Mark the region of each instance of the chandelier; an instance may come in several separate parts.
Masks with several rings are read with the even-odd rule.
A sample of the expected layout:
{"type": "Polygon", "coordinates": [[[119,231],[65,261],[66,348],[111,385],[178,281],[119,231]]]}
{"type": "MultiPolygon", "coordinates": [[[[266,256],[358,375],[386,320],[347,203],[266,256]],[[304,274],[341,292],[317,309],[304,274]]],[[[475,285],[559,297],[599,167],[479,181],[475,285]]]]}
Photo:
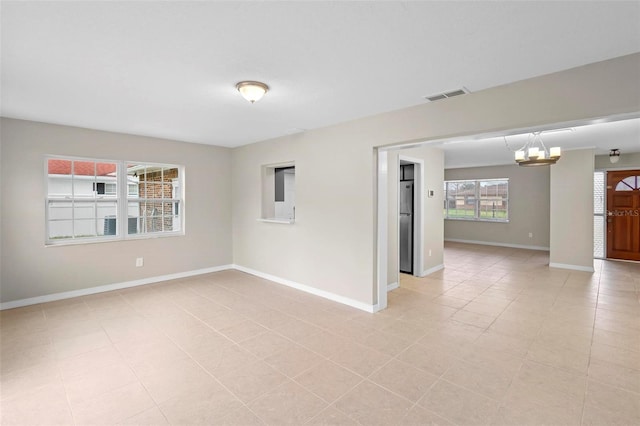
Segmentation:
{"type": "Polygon", "coordinates": [[[515,151],[515,160],[518,165],[527,167],[536,166],[548,166],[556,163],[561,156],[561,147],[552,147],[548,150],[541,137],[541,132],[534,132],[529,135],[528,140],[523,147],[515,151]]]}

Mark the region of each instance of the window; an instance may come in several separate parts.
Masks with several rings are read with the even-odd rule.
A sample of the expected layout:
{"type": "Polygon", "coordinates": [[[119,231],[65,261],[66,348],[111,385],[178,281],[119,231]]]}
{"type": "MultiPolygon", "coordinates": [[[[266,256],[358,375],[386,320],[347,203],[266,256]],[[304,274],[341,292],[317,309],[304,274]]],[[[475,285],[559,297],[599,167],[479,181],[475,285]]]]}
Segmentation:
{"type": "Polygon", "coordinates": [[[46,162],[46,244],[53,244],[102,241],[167,234],[178,234],[182,228],[181,215],[182,193],[178,189],[182,178],[181,167],[174,165],[127,163],[118,161],[47,157],[46,162]]]}
{"type": "Polygon", "coordinates": [[[283,164],[264,166],[262,168],[262,206],[261,221],[284,223],[294,223],[295,219],[295,166],[292,162],[283,164]]]}
{"type": "Polygon", "coordinates": [[[506,177],[502,179],[472,180],[444,181],[445,198],[444,203],[444,215],[446,219],[460,219],[484,221],[508,222],[509,218],[508,213],[508,185],[509,181],[506,177]]]}
{"type": "Polygon", "coordinates": [[[594,258],[604,258],[605,252],[605,209],[606,205],[605,200],[605,173],[601,171],[596,171],[594,174],[594,191],[593,195],[594,199],[594,258]]]}

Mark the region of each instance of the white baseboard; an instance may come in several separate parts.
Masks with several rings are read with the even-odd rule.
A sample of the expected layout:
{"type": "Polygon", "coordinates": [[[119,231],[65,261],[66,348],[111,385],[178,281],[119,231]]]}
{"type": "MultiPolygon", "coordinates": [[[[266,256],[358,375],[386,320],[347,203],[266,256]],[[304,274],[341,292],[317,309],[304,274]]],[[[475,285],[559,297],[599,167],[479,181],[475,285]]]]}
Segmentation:
{"type": "Polygon", "coordinates": [[[278,277],[238,265],[223,265],[221,266],[213,267],[171,274],[112,284],[46,295],[0,303],[0,310],[15,308],[60,300],[83,296],[128,288],[170,280],[182,278],[227,270],[234,269],[303,291],[312,294],[362,310],[371,313],[379,311],[378,305],[369,305],[346,297],[278,277]]]}
{"type": "Polygon", "coordinates": [[[224,265],[213,267],[171,274],[112,284],[46,295],[0,303],[0,310],[22,307],[37,304],[83,296],[138,286],[165,281],[210,273],[225,270],[232,269],[234,265],[224,265]]]}
{"type": "Polygon", "coordinates": [[[584,266],[568,264],[556,263],[549,263],[549,267],[556,268],[572,270],[588,272],[593,272],[595,271],[593,267],[584,266]]]}
{"type": "Polygon", "coordinates": [[[455,242],[472,244],[493,246],[515,248],[545,251],[549,251],[550,249],[549,247],[524,245],[504,243],[483,241],[471,240],[455,239],[445,238],[444,241],[447,242],[455,242]]]}
{"type": "Polygon", "coordinates": [[[340,303],[365,311],[371,313],[378,311],[377,305],[370,305],[342,296],[292,281],[268,274],[248,268],[238,265],[232,265],[234,269],[262,278],[281,284],[315,295],[340,303]]]}
{"type": "Polygon", "coordinates": [[[437,265],[424,271],[423,272],[421,276],[423,277],[441,270],[444,269],[444,264],[440,264],[438,265],[437,265]]]}
{"type": "Polygon", "coordinates": [[[387,285],[387,291],[391,291],[396,289],[399,288],[399,284],[398,282],[394,282],[387,285]]]}

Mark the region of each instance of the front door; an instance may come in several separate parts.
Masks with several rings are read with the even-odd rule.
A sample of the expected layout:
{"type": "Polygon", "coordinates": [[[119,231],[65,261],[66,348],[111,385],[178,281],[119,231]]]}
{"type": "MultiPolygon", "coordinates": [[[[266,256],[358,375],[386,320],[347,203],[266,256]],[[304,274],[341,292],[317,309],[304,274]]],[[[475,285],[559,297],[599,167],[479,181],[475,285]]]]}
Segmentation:
{"type": "Polygon", "coordinates": [[[607,173],[607,258],[640,261],[640,170],[630,170],[626,171],[611,171],[607,173]]]}

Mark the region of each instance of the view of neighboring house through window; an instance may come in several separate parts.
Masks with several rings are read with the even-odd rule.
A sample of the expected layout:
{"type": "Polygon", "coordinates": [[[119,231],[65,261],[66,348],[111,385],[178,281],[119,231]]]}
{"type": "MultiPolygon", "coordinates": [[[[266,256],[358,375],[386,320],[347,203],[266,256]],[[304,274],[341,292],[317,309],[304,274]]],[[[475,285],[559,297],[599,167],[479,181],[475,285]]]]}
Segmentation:
{"type": "Polygon", "coordinates": [[[178,231],[181,229],[180,222],[180,206],[181,200],[179,178],[179,167],[172,165],[127,164],[127,179],[137,183],[138,190],[137,194],[129,191],[128,196],[129,223],[128,234],[136,233],[147,234],[178,231]],[[136,213],[131,215],[131,211],[136,213]]]}
{"type": "Polygon", "coordinates": [[[444,203],[444,215],[446,219],[461,219],[483,221],[487,221],[508,222],[509,218],[508,209],[508,187],[509,181],[507,177],[502,179],[470,180],[466,180],[444,181],[445,198],[444,203]]]}
{"type": "Polygon", "coordinates": [[[46,161],[46,244],[115,240],[130,237],[142,237],[147,234],[179,233],[182,228],[181,206],[182,200],[180,167],[175,165],[133,164],[118,161],[48,157],[46,161]]]}

